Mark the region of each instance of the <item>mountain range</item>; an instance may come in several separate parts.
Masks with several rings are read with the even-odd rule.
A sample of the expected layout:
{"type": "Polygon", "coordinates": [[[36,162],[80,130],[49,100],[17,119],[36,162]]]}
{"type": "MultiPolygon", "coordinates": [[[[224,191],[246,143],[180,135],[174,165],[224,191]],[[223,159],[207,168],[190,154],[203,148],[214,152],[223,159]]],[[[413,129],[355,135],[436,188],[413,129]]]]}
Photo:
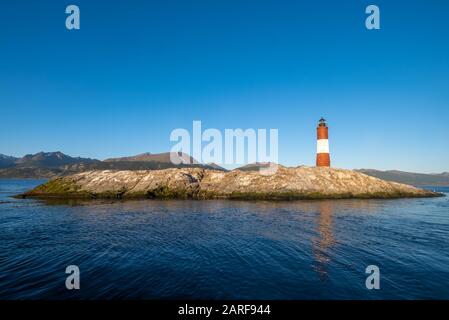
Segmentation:
{"type": "MultiPolygon", "coordinates": [[[[106,159],[102,161],[96,159],[76,157],[69,156],[61,152],[41,152],[34,154],[28,154],[20,158],[0,154],[0,178],[52,178],[58,176],[63,176],[75,173],[92,170],[150,170],[174,168],[202,168],[228,171],[216,164],[202,164],[187,154],[179,154],[173,155],[182,159],[182,164],[176,165],[171,162],[169,152],[153,154],[154,153],[144,153],[133,156],[106,159]]],[[[371,169],[360,169],[355,171],[379,178],[384,180],[419,186],[449,186],[449,172],[431,174],[415,173],[393,170],[383,171],[371,169]]],[[[265,163],[254,163],[238,168],[238,170],[245,171],[253,171],[269,165],[265,163]]]]}
{"type": "Polygon", "coordinates": [[[128,157],[107,159],[103,161],[95,159],[68,156],[59,151],[57,152],[41,152],[34,154],[28,154],[21,158],[17,158],[0,154],[0,178],[52,178],[56,176],[63,176],[75,173],[92,170],[148,170],[174,168],[197,167],[211,169],[226,170],[216,165],[205,165],[201,164],[187,154],[176,154],[173,156],[181,159],[181,164],[177,165],[173,164],[170,159],[170,153],[162,153],[156,154],[146,153],[128,157]]]}

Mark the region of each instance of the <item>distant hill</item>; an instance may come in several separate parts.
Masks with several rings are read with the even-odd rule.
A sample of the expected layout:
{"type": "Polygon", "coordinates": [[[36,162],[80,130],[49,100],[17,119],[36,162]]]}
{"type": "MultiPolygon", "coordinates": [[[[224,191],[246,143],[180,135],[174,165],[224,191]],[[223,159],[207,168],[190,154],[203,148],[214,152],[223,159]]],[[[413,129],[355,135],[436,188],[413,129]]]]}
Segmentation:
{"type": "Polygon", "coordinates": [[[61,169],[57,169],[55,168],[51,169],[45,168],[19,168],[14,167],[10,168],[6,168],[0,169],[0,178],[28,179],[39,179],[43,178],[48,179],[63,175],[65,171],[61,169]]]}
{"type": "Polygon", "coordinates": [[[59,168],[62,166],[74,164],[81,164],[79,163],[87,164],[98,163],[102,161],[93,159],[76,157],[78,158],[71,157],[62,153],[63,152],[40,152],[36,154],[30,154],[23,156],[25,157],[20,158],[15,161],[16,167],[27,168],[59,168]]]}
{"type": "Polygon", "coordinates": [[[5,156],[7,155],[0,154],[0,168],[6,168],[13,167],[18,159],[14,157],[10,156],[5,156]]]}
{"type": "MultiPolygon", "coordinates": [[[[258,171],[262,168],[267,168],[269,167],[271,163],[269,162],[254,162],[256,163],[251,163],[235,169],[235,170],[246,171],[258,171]]],[[[279,166],[283,167],[284,166],[278,165],[279,166]]],[[[273,164],[274,166],[274,163],[273,164]]]]}
{"type": "Polygon", "coordinates": [[[383,171],[371,169],[361,169],[356,171],[388,181],[392,181],[411,185],[420,186],[449,186],[449,173],[447,172],[442,173],[438,174],[430,174],[414,173],[395,170],[383,171]]]}
{"type": "Polygon", "coordinates": [[[167,152],[165,153],[157,153],[159,154],[145,153],[139,154],[135,156],[131,156],[118,158],[112,158],[104,160],[104,162],[120,162],[124,161],[141,162],[150,162],[167,163],[171,163],[171,154],[185,164],[199,164],[199,162],[192,157],[187,154],[183,153],[173,153],[167,152]]]}
{"type": "Polygon", "coordinates": [[[228,170],[214,163],[208,163],[207,166],[211,169],[213,169],[223,171],[228,171],[228,170]]]}

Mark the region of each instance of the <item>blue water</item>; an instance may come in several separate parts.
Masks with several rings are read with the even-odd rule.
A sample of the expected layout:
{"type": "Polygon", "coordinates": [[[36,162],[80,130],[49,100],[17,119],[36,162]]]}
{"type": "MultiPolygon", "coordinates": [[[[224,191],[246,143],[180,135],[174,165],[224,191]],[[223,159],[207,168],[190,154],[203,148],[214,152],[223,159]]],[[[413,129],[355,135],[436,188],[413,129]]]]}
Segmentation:
{"type": "MultiPolygon", "coordinates": [[[[8,196],[30,189],[41,182],[33,180],[0,180],[0,299],[79,299],[142,298],[278,299],[449,299],[449,197],[426,199],[378,200],[345,200],[278,202],[202,201],[158,201],[148,200],[121,202],[102,201],[88,202],[48,202],[12,199],[8,196]],[[81,272],[81,289],[68,291],[65,287],[65,268],[69,265],[78,265],[81,272]],[[380,269],[380,290],[368,290],[365,286],[365,267],[376,264],[380,269]]],[[[449,188],[432,188],[448,193],[449,188]]]]}

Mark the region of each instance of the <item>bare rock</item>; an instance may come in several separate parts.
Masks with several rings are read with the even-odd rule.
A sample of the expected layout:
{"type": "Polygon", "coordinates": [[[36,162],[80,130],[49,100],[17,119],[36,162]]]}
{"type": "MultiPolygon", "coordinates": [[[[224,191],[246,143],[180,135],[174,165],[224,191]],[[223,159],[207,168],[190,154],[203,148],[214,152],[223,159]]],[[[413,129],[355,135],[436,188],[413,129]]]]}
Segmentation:
{"type": "Polygon", "coordinates": [[[160,170],[124,171],[105,170],[101,171],[90,171],[54,179],[20,196],[23,197],[92,198],[168,198],[191,199],[255,199],[278,200],[339,198],[390,198],[413,197],[427,197],[440,196],[441,194],[398,183],[386,181],[366,175],[356,171],[331,168],[305,167],[287,168],[279,165],[277,171],[270,175],[264,175],[257,171],[248,171],[234,170],[228,172],[198,168],[176,168],[160,170]]]}

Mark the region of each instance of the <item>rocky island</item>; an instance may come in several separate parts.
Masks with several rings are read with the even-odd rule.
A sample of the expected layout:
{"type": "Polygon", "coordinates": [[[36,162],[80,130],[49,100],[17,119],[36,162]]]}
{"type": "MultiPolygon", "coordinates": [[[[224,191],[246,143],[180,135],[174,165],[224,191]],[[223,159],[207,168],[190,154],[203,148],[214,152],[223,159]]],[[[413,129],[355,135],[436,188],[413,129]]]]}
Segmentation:
{"type": "Polygon", "coordinates": [[[436,197],[442,194],[407,185],[383,180],[355,171],[342,169],[304,166],[289,168],[279,165],[277,171],[271,175],[264,175],[256,171],[245,171],[239,170],[227,171],[199,168],[174,168],[159,170],[102,170],[88,171],[67,176],[55,178],[17,197],[26,198],[30,197],[43,198],[75,198],[94,199],[99,198],[134,199],[138,198],[185,199],[227,199],[272,200],[321,199],[370,198],[436,197]]]}

